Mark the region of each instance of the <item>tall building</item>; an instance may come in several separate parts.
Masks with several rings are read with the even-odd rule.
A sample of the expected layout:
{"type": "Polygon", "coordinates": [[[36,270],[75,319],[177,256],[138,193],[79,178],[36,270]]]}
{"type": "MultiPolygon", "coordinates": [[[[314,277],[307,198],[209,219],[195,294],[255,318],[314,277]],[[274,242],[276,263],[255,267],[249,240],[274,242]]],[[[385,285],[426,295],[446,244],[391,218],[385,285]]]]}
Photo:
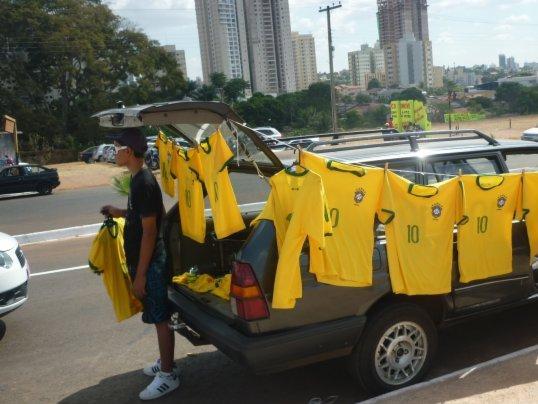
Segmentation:
{"type": "Polygon", "coordinates": [[[367,90],[369,81],[375,78],[385,87],[386,83],[385,56],[378,42],[373,48],[366,44],[361,45],[361,49],[358,51],[348,52],[348,61],[352,85],[357,86],[363,91],[367,90]]]}
{"type": "Polygon", "coordinates": [[[424,71],[424,51],[422,41],[417,41],[412,33],[407,32],[398,42],[398,62],[399,84],[404,87],[420,86],[424,79],[425,74],[424,71]]]}
{"type": "Polygon", "coordinates": [[[241,78],[250,82],[249,62],[244,11],[243,6],[243,0],[195,0],[195,5],[200,45],[204,83],[209,83],[211,74],[217,72],[225,74],[228,79],[241,78]]]}
{"type": "Polygon", "coordinates": [[[433,69],[433,83],[432,88],[441,88],[445,85],[443,80],[444,76],[444,71],[445,71],[444,67],[440,66],[434,66],[433,69]]]}
{"type": "Polygon", "coordinates": [[[253,91],[276,95],[281,93],[294,92],[296,88],[296,83],[292,45],[290,17],[288,0],[244,0],[244,7],[250,64],[251,82],[253,91]]]}
{"type": "Polygon", "coordinates": [[[506,65],[506,69],[510,72],[515,72],[517,71],[519,66],[518,65],[515,61],[515,59],[512,55],[512,57],[507,58],[506,65]]]}
{"type": "Polygon", "coordinates": [[[188,78],[187,73],[186,60],[185,55],[185,51],[183,50],[176,50],[176,49],[175,45],[164,45],[163,48],[166,52],[171,53],[174,57],[179,67],[183,74],[183,76],[186,80],[188,78]]]}
{"type": "Polygon", "coordinates": [[[296,90],[296,83],[291,37],[291,30],[288,0],[195,0],[195,4],[200,44],[204,82],[208,84],[210,75],[215,72],[222,72],[229,78],[242,78],[250,83],[252,91],[275,95],[296,90]]]}
{"type": "Polygon", "coordinates": [[[503,54],[499,54],[499,68],[502,70],[506,70],[507,66],[506,61],[506,56],[503,54]]]}
{"type": "Polygon", "coordinates": [[[318,81],[315,47],[315,41],[313,35],[309,34],[300,34],[296,32],[292,32],[291,34],[295,67],[296,87],[298,91],[306,89],[313,83],[318,81]]]}
{"type": "MultiPolygon", "coordinates": [[[[387,80],[389,85],[400,84],[400,77],[406,76],[400,74],[400,63],[399,58],[402,53],[400,49],[400,41],[405,37],[406,46],[410,46],[410,41],[414,40],[418,43],[411,46],[415,48],[422,47],[422,69],[422,77],[418,82],[429,87],[433,87],[433,65],[432,46],[429,35],[427,8],[427,0],[377,0],[378,10],[377,15],[380,44],[385,53],[387,80]]],[[[409,67],[404,67],[405,71],[410,72],[409,67]]]]}

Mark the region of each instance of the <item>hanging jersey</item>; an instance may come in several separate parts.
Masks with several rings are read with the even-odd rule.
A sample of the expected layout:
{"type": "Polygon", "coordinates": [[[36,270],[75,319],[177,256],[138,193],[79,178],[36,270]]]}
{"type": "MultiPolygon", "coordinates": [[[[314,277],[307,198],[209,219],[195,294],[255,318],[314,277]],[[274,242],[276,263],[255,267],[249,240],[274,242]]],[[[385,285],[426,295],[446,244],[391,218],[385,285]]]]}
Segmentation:
{"type": "Polygon", "coordinates": [[[180,219],[182,234],[199,243],[204,243],[206,230],[206,222],[204,214],[204,199],[202,185],[199,176],[202,169],[198,150],[193,148],[189,149],[185,149],[177,147],[173,155],[171,171],[177,178],[177,191],[180,219]]]}
{"type": "Polygon", "coordinates": [[[161,183],[163,191],[173,198],[175,195],[175,189],[174,179],[171,174],[171,165],[173,156],[174,148],[173,142],[167,139],[163,132],[159,132],[155,144],[159,154],[159,162],[161,177],[161,183]]]}
{"type": "Polygon", "coordinates": [[[427,186],[415,184],[387,170],[380,208],[378,215],[381,222],[385,224],[386,242],[391,283],[394,293],[413,295],[428,295],[449,293],[451,289],[451,282],[453,255],[453,232],[459,210],[459,184],[456,178],[427,186]]]}
{"type": "Polygon", "coordinates": [[[465,175],[460,178],[463,191],[463,214],[464,220],[458,230],[458,256],[460,276],[460,281],[464,283],[506,274],[512,272],[512,222],[516,212],[521,206],[521,174],[504,174],[502,175],[465,175]]]}
{"type": "Polygon", "coordinates": [[[296,173],[289,169],[283,170],[276,174],[270,179],[271,191],[264,209],[253,222],[253,224],[263,219],[270,220],[274,223],[276,232],[277,246],[279,256],[274,285],[272,304],[272,308],[286,309],[295,307],[295,300],[302,297],[302,285],[299,261],[301,252],[305,241],[308,236],[310,248],[310,271],[314,273],[322,272],[323,261],[321,255],[314,253],[317,249],[325,247],[325,234],[330,234],[331,227],[322,180],[318,175],[309,170],[298,167],[296,173]]]}
{"type": "Polygon", "coordinates": [[[95,272],[102,275],[103,284],[112,303],[117,321],[122,321],[142,311],[142,303],[136,299],[132,293],[131,280],[128,273],[123,242],[123,233],[125,220],[121,218],[119,219],[110,219],[106,220],[93,242],[90,251],[88,260],[90,268],[95,272]]]}
{"type": "Polygon", "coordinates": [[[228,172],[227,165],[234,156],[224,139],[220,131],[218,130],[207,139],[201,142],[199,146],[199,154],[202,166],[202,179],[205,185],[209,199],[212,211],[215,231],[217,238],[221,239],[244,229],[245,227],[236,199],[228,172]]]}
{"type": "Polygon", "coordinates": [[[339,286],[370,286],[372,282],[372,259],[374,243],[374,221],[383,184],[384,170],[379,168],[372,168],[346,164],[326,159],[315,154],[301,151],[300,156],[301,164],[319,175],[322,179],[327,197],[332,227],[332,235],[326,238],[326,248],[321,251],[324,260],[323,273],[315,273],[318,281],[339,286]]]}
{"type": "Polygon", "coordinates": [[[530,249],[530,255],[531,261],[538,253],[538,172],[525,172],[522,176],[523,180],[522,193],[522,201],[523,215],[526,225],[530,249]]]}

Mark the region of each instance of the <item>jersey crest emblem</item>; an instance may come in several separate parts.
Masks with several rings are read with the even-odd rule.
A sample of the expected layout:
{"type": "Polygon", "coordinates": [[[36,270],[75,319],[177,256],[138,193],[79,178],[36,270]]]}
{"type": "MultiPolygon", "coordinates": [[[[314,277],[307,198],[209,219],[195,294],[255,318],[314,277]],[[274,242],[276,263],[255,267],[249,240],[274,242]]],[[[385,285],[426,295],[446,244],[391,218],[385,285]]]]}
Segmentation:
{"type": "Polygon", "coordinates": [[[506,204],[507,200],[507,197],[504,195],[502,195],[498,197],[497,201],[497,205],[498,209],[502,209],[506,204]]]}
{"type": "Polygon", "coordinates": [[[441,216],[443,208],[441,204],[435,203],[437,204],[432,205],[431,209],[431,213],[434,219],[438,219],[441,216]]]}
{"type": "Polygon", "coordinates": [[[363,188],[359,188],[359,189],[355,191],[354,197],[354,201],[356,204],[360,204],[364,199],[366,195],[366,193],[364,189],[363,188]]]}

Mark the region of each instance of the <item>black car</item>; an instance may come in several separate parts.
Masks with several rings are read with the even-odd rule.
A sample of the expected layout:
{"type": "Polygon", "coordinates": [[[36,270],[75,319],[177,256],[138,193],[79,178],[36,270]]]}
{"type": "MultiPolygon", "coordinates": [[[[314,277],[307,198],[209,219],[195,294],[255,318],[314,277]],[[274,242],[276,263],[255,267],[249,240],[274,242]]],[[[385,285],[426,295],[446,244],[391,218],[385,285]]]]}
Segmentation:
{"type": "MultiPolygon", "coordinates": [[[[234,120],[235,137],[225,124],[220,127],[230,144],[242,142],[228,167],[236,190],[240,186],[250,191],[241,209],[246,229],[220,241],[215,237],[212,217],[206,216],[207,238],[202,245],[182,235],[177,204],[168,212],[164,232],[169,268],[173,277],[195,268],[198,273],[217,277],[231,273],[232,290],[230,302],[210,294],[197,293],[185,286],[170,282],[168,293],[169,302],[175,313],[174,329],[195,345],[212,344],[231,358],[258,373],[273,372],[344,356],[353,378],[371,393],[393,390],[415,383],[425,377],[435,358],[438,328],[529,303],[538,299],[538,258],[529,266],[529,246],[525,222],[513,222],[513,271],[507,274],[466,284],[460,282],[457,258],[454,254],[452,291],[443,295],[421,296],[398,295],[392,292],[387,259],[385,231],[383,224],[376,224],[373,254],[373,286],[361,288],[339,287],[317,282],[315,276],[309,272],[309,248],[304,248],[301,257],[302,296],[293,310],[278,310],[271,307],[278,256],[275,229],[272,221],[262,220],[254,226],[248,226],[264,206],[270,187],[259,178],[262,174],[268,177],[293,163],[297,155],[285,149],[277,157],[252,129],[240,124],[233,111],[222,103],[177,102],[121,109],[121,113],[139,120],[138,124],[172,126],[178,121],[199,124],[202,119],[212,123],[201,133],[196,126],[189,137],[202,139],[210,134],[224,118],[234,120]]],[[[317,135],[307,150],[333,160],[384,167],[385,163],[412,182],[424,185],[438,182],[458,174],[498,174],[538,168],[538,143],[519,141],[498,141],[478,131],[472,130],[395,134],[374,130],[334,134],[317,135]]],[[[99,113],[101,124],[107,124],[118,110],[99,113]]]]}
{"type": "Polygon", "coordinates": [[[86,149],[83,151],[79,153],[79,160],[89,164],[89,163],[93,162],[93,155],[96,150],[98,147],[99,146],[95,146],[86,149]]]}
{"type": "Polygon", "coordinates": [[[51,194],[53,189],[57,187],[60,183],[57,170],[37,165],[16,165],[14,166],[4,167],[0,172],[0,194],[8,194],[26,192],[37,192],[42,195],[46,195],[51,194]]]}

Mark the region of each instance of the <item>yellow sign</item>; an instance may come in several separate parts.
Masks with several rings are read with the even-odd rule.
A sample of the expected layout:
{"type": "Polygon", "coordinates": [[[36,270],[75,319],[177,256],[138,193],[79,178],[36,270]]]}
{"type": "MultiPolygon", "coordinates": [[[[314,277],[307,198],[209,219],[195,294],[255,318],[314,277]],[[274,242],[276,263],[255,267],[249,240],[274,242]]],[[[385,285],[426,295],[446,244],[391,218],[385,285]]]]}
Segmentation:
{"type": "Polygon", "coordinates": [[[418,126],[423,130],[431,130],[431,123],[428,119],[427,115],[427,111],[423,103],[417,100],[400,100],[400,101],[391,101],[391,114],[394,126],[399,132],[406,131],[411,125],[418,126]]]}
{"type": "Polygon", "coordinates": [[[444,114],[444,117],[445,123],[449,123],[449,117],[451,122],[458,122],[475,121],[483,119],[485,119],[485,115],[483,114],[467,113],[454,113],[450,114],[444,114]]]}

